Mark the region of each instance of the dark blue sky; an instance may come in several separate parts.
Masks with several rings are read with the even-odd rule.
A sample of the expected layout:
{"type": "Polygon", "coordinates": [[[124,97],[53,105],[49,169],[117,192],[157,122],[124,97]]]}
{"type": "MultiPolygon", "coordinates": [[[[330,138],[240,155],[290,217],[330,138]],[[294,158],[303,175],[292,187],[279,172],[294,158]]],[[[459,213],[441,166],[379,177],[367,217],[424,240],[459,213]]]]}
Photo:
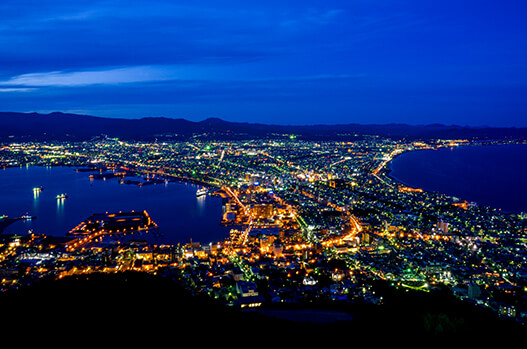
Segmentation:
{"type": "Polygon", "coordinates": [[[161,116],[201,120],[211,116],[227,120],[287,124],[350,123],[399,123],[420,124],[437,123],[467,125],[527,126],[527,5],[522,1],[449,0],[437,1],[332,0],[254,1],[222,0],[165,1],[99,0],[84,1],[56,0],[37,1],[1,0],[0,5],[0,111],[71,112],[114,117],[161,116]]]}

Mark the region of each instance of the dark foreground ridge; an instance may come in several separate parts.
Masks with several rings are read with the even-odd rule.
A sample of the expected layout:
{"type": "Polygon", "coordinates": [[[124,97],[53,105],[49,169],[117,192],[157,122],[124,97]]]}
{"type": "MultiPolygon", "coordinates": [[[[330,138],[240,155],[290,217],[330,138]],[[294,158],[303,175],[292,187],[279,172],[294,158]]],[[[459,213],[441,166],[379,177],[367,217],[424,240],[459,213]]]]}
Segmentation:
{"type": "Polygon", "coordinates": [[[189,294],[178,280],[136,272],[125,272],[116,274],[92,274],[84,276],[67,277],[60,280],[45,280],[28,287],[0,294],[0,307],[4,322],[3,330],[22,333],[37,329],[46,333],[61,333],[74,334],[78,331],[99,329],[104,333],[118,333],[120,337],[128,339],[165,336],[169,334],[174,338],[199,338],[200,342],[219,339],[225,340],[254,338],[262,335],[271,336],[282,335],[281,343],[310,343],[314,340],[339,343],[344,338],[351,340],[365,338],[377,342],[389,341],[399,342],[411,339],[411,343],[419,339],[448,340],[458,339],[472,342],[481,339],[498,338],[504,342],[525,335],[524,328],[513,322],[507,322],[484,310],[456,300],[442,293],[430,294],[395,291],[379,284],[379,289],[386,297],[386,303],[381,306],[366,304],[347,305],[331,304],[281,306],[271,309],[243,312],[214,303],[210,298],[189,294]]]}
{"type": "Polygon", "coordinates": [[[492,139],[513,138],[527,138],[527,128],[466,127],[468,126],[434,124],[428,125],[387,124],[383,125],[353,123],[336,125],[309,125],[303,126],[273,125],[252,123],[229,122],[216,118],[211,118],[198,122],[194,122],[179,118],[149,117],[138,119],[107,118],[56,112],[48,114],[30,113],[0,112],[0,142],[11,141],[33,141],[66,140],[73,141],[86,140],[102,134],[112,137],[131,140],[185,140],[197,136],[212,139],[250,139],[293,134],[305,139],[315,140],[344,139],[357,135],[376,135],[385,137],[418,139],[439,138],[449,138],[453,139],[464,138],[492,139]]]}

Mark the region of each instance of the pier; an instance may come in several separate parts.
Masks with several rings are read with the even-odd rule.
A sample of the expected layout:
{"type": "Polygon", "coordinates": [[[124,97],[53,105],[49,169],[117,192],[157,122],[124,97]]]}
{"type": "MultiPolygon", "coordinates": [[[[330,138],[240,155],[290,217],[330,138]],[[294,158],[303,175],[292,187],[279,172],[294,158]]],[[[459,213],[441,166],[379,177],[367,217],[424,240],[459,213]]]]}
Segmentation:
{"type": "Polygon", "coordinates": [[[0,216],[0,234],[9,226],[15,222],[19,220],[24,220],[33,219],[37,218],[35,216],[31,216],[27,214],[23,216],[11,218],[4,215],[5,216],[0,216]]]}
{"type": "Polygon", "coordinates": [[[2,233],[4,229],[5,229],[10,225],[16,221],[20,219],[21,218],[9,218],[6,216],[0,216],[0,233],[2,233]]]}
{"type": "Polygon", "coordinates": [[[68,235],[80,236],[73,244],[68,247],[71,250],[78,248],[104,235],[115,235],[138,232],[148,232],[153,229],[157,229],[157,224],[154,222],[146,211],[138,212],[133,212],[103,213],[99,213],[93,214],[70,231],[68,235]]]}

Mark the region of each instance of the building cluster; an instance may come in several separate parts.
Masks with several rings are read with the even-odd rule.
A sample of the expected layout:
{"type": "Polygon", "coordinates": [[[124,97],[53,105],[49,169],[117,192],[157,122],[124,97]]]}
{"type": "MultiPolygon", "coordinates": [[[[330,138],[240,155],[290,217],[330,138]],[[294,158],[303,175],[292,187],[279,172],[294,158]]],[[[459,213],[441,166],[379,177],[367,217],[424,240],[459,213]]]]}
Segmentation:
{"type": "Polygon", "coordinates": [[[527,228],[524,214],[512,214],[452,197],[402,185],[390,177],[389,163],[394,157],[406,151],[481,144],[465,140],[434,140],[405,142],[374,136],[355,136],[345,141],[305,141],[292,137],[269,139],[230,141],[195,140],[157,143],[132,142],[102,137],[88,142],[3,144],[0,148],[0,166],[71,166],[78,169],[99,169],[99,176],[137,175],[166,180],[192,181],[210,187],[212,192],[224,198],[222,223],[232,227],[228,240],[203,244],[189,243],[173,246],[157,246],[136,240],[107,242],[100,234],[79,244],[85,236],[47,237],[36,234],[24,236],[1,236],[0,249],[1,288],[7,289],[28,283],[47,275],[58,278],[77,273],[135,270],[153,272],[182,279],[192,292],[208,295],[224,303],[249,309],[272,303],[292,303],[332,301],[382,303],[383,299],[374,286],[379,280],[394,287],[430,292],[435,289],[448,289],[456,296],[525,323],[527,314],[527,228]]]}

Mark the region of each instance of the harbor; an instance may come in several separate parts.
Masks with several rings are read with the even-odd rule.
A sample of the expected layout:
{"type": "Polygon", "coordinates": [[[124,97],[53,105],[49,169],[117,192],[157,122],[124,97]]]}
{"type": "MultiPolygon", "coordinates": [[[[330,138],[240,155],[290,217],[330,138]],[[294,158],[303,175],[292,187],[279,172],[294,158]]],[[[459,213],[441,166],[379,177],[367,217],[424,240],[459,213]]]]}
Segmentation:
{"type": "Polygon", "coordinates": [[[123,211],[110,213],[97,213],[93,214],[70,231],[69,230],[68,235],[76,236],[78,238],[71,241],[67,247],[69,251],[82,248],[93,242],[101,242],[103,236],[111,236],[118,237],[136,233],[139,235],[150,233],[158,234],[159,230],[157,225],[146,211],[140,212],[124,212],[123,211]]]}
{"type": "Polygon", "coordinates": [[[89,235],[95,233],[114,234],[137,231],[147,231],[157,227],[157,225],[146,211],[140,212],[124,212],[120,211],[115,213],[97,213],[93,214],[77,226],[71,230],[68,234],[73,235],[89,235]]]}
{"type": "Polygon", "coordinates": [[[221,224],[223,199],[215,194],[216,188],[207,185],[208,195],[196,196],[197,191],[205,186],[157,174],[138,173],[128,170],[129,176],[123,179],[151,184],[120,183],[121,177],[97,180],[88,176],[99,172],[79,171],[70,167],[30,167],[28,168],[10,168],[1,173],[6,187],[3,196],[5,207],[1,207],[0,216],[5,215],[10,218],[23,216],[27,214],[38,219],[12,221],[8,225],[6,220],[0,226],[10,226],[4,233],[26,234],[30,230],[37,234],[62,237],[94,213],[115,212],[141,212],[145,209],[158,226],[159,234],[146,234],[142,231],[134,233],[137,238],[141,234],[141,239],[146,237],[160,244],[164,243],[169,244],[187,243],[190,239],[206,243],[224,240],[229,234],[229,228],[221,224]],[[57,199],[56,195],[66,194],[66,199],[57,199]],[[33,193],[33,188],[40,189],[33,193]]]}

